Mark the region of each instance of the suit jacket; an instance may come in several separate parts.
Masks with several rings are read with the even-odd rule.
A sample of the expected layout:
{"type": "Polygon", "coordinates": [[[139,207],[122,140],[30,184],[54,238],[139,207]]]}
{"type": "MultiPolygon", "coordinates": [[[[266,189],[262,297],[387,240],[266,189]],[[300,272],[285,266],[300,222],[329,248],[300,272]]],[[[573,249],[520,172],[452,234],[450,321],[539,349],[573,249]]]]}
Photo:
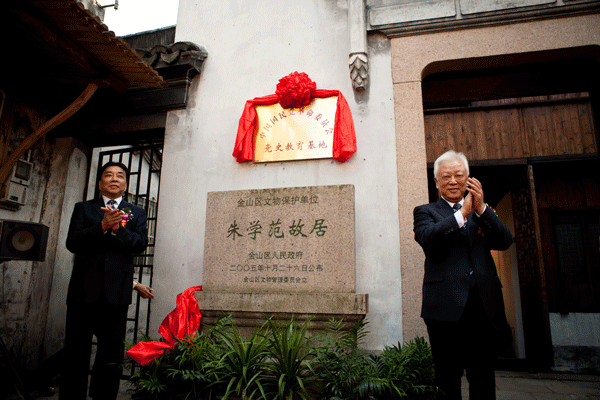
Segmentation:
{"type": "Polygon", "coordinates": [[[67,304],[74,302],[80,302],[89,303],[104,299],[111,304],[117,304],[126,305],[131,303],[134,267],[133,262],[133,254],[143,252],[146,248],[148,243],[147,226],[147,219],[145,210],[123,200],[119,205],[119,209],[130,208],[133,218],[128,220],[126,227],[120,226],[113,236],[110,229],[105,234],[102,230],[101,223],[104,213],[100,208],[104,206],[104,201],[100,198],[82,202],[76,203],[71,219],[66,244],[68,250],[75,254],[75,259],[67,296],[67,304]]]}
{"type": "Polygon", "coordinates": [[[470,289],[470,273],[471,269],[486,312],[492,323],[498,328],[503,327],[506,320],[500,282],[490,250],[506,250],[513,242],[512,234],[488,206],[479,218],[473,211],[467,218],[466,226],[460,228],[454,216],[454,210],[443,198],[437,202],[420,206],[414,208],[414,225],[415,239],[425,251],[425,270],[423,286],[422,318],[444,321],[457,321],[463,313],[470,289]]]}

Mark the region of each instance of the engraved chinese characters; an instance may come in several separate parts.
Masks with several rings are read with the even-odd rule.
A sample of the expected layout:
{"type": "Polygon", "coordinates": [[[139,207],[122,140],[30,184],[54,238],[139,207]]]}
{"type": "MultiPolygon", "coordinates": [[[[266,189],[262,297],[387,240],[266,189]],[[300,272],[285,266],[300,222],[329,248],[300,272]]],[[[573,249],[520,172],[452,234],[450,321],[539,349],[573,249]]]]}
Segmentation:
{"type": "Polygon", "coordinates": [[[204,290],[250,292],[353,292],[355,284],[354,223],[354,187],[350,185],[327,186],[220,192],[208,193],[203,282],[204,290]]]}
{"type": "Polygon", "coordinates": [[[309,105],[300,109],[283,109],[278,103],[267,106],[257,106],[258,123],[255,134],[255,162],[262,162],[307,159],[328,158],[332,157],[333,142],[337,96],[321,99],[313,99],[309,105]]]}

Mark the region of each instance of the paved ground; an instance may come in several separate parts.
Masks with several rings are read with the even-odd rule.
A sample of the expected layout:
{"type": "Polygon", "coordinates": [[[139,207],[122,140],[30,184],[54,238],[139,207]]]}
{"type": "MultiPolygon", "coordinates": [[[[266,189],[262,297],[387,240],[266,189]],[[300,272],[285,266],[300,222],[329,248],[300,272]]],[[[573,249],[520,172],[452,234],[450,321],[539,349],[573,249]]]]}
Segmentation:
{"type": "MultiPolygon", "coordinates": [[[[573,400],[600,400],[600,376],[559,373],[548,373],[532,374],[524,372],[501,371],[497,371],[496,376],[497,400],[564,400],[568,399],[573,400]]],[[[463,380],[463,400],[468,399],[468,385],[465,377],[463,380]]]]}
{"type": "MultiPolygon", "coordinates": [[[[600,400],[600,376],[559,373],[548,373],[532,374],[524,372],[496,371],[497,400],[600,400]]],[[[131,396],[127,392],[127,381],[122,381],[120,393],[118,400],[131,400],[131,396]]],[[[468,400],[468,382],[463,377],[463,400],[468,400]]],[[[42,400],[58,400],[58,394],[50,397],[33,397],[42,400]]],[[[18,396],[8,397],[8,400],[19,400],[18,396]]]]}

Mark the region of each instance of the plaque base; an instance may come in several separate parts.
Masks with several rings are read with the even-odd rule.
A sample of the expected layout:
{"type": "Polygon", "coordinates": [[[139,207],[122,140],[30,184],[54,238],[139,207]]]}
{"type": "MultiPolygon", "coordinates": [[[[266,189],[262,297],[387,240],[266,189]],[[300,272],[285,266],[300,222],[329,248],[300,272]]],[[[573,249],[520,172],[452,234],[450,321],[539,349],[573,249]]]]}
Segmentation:
{"type": "Polygon", "coordinates": [[[249,333],[263,325],[267,318],[271,317],[276,324],[284,326],[288,324],[292,317],[299,323],[309,320],[308,333],[311,337],[327,328],[327,324],[332,318],[344,320],[344,329],[348,329],[357,321],[364,319],[368,310],[368,294],[342,293],[256,293],[199,291],[195,293],[202,316],[201,327],[213,326],[221,315],[231,314],[233,321],[242,333],[249,333]]]}

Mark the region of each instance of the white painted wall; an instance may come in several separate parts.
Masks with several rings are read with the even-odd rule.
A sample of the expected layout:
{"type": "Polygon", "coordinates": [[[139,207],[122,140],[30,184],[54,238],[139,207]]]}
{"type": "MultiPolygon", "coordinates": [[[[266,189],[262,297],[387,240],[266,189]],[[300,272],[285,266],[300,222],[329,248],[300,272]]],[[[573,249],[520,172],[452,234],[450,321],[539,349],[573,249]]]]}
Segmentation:
{"type": "Polygon", "coordinates": [[[311,1],[273,0],[254,2],[234,0],[212,0],[204,1],[180,0],[176,41],[191,41],[205,47],[209,53],[202,75],[193,81],[187,110],[169,112],[166,126],[156,253],[151,335],[155,336],[160,322],[175,306],[176,295],[191,286],[202,284],[206,197],[212,191],[348,184],[355,185],[356,287],[356,292],[369,294],[369,334],[365,348],[379,349],[402,340],[400,263],[396,152],[389,40],[377,35],[369,38],[370,86],[366,93],[354,95],[348,69],[347,0],[315,0],[311,1]],[[263,164],[237,163],[232,155],[239,119],[246,100],[274,93],[279,79],[294,71],[306,72],[320,89],[340,89],[350,105],[355,124],[358,150],[348,162],[342,163],[329,159],[263,164]]]}

